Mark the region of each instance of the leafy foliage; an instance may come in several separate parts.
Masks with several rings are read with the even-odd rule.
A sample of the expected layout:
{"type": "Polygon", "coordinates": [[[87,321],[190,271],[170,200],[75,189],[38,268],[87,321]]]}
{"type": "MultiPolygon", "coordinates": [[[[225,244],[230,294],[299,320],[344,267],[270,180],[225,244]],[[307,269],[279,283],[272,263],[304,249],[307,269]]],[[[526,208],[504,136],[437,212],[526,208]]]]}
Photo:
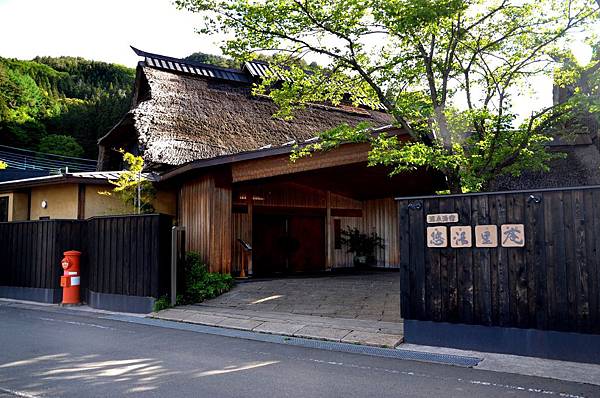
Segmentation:
{"type": "Polygon", "coordinates": [[[85,151],[79,156],[97,157],[97,139],[108,132],[125,113],[129,108],[135,73],[132,69],[117,65],[70,57],[53,58],[49,57],[39,57],[29,61],[0,58],[0,140],[4,144],[36,150],[44,137],[51,135],[64,135],[72,137],[85,151]]]}
{"type": "Polygon", "coordinates": [[[226,68],[238,68],[240,63],[231,58],[217,55],[209,54],[201,52],[196,52],[184,58],[186,60],[206,64],[213,65],[226,68]]]}
{"type": "Polygon", "coordinates": [[[536,111],[520,124],[516,122],[516,112],[510,101],[516,91],[525,91],[534,76],[551,74],[557,62],[556,53],[565,50],[572,32],[584,30],[597,20],[599,5],[593,0],[294,0],[268,1],[221,0],[176,0],[177,6],[202,14],[205,22],[200,31],[224,33],[228,39],[221,45],[225,54],[240,60],[252,59],[260,54],[271,54],[273,74],[256,87],[255,92],[269,95],[279,107],[276,117],[293,118],[294,111],[313,102],[339,103],[349,98],[355,104],[380,104],[394,116],[396,124],[413,136],[415,142],[402,146],[394,137],[373,137],[361,127],[353,134],[349,128],[322,133],[321,141],[301,150],[294,157],[305,156],[312,151],[336,147],[342,136],[372,142],[371,164],[389,164],[395,172],[414,167],[429,167],[445,173],[451,192],[484,189],[489,180],[498,174],[518,174],[524,169],[547,170],[549,161],[553,158],[544,145],[550,138],[549,126],[554,119],[556,107],[536,111]],[[303,67],[296,62],[307,56],[317,57],[323,63],[322,67],[303,67]]]}
{"type": "Polygon", "coordinates": [[[178,304],[188,304],[197,303],[217,296],[230,290],[233,285],[233,278],[228,274],[224,274],[208,272],[206,265],[202,263],[199,255],[194,252],[187,252],[184,269],[185,281],[185,289],[182,297],[178,298],[178,304]]]}
{"type": "Polygon", "coordinates": [[[142,173],[144,168],[144,159],[140,156],[136,156],[121,149],[119,152],[123,154],[123,160],[128,165],[128,169],[121,172],[119,178],[115,181],[110,181],[115,187],[112,192],[108,191],[99,192],[100,195],[110,196],[114,195],[122,201],[126,206],[131,206],[136,214],[155,212],[152,203],[155,197],[156,193],[151,181],[144,177],[142,173]]]}
{"type": "Polygon", "coordinates": [[[82,157],[84,154],[84,150],[80,144],[71,136],[50,134],[41,139],[38,147],[38,151],[46,153],[75,157],[82,157]]]}
{"type": "Polygon", "coordinates": [[[1,161],[0,162],[0,170],[3,170],[7,168],[7,164],[5,162],[1,161]]]}
{"type": "Polygon", "coordinates": [[[157,299],[154,304],[153,310],[156,312],[166,309],[167,309],[171,307],[171,303],[169,297],[166,295],[157,299]]]}
{"type": "Polygon", "coordinates": [[[372,256],[377,248],[384,248],[384,239],[380,237],[377,233],[373,232],[370,234],[362,233],[358,228],[352,228],[348,226],[347,229],[341,230],[341,241],[342,245],[347,246],[347,253],[353,253],[357,256],[364,256],[368,257],[372,256]]]}

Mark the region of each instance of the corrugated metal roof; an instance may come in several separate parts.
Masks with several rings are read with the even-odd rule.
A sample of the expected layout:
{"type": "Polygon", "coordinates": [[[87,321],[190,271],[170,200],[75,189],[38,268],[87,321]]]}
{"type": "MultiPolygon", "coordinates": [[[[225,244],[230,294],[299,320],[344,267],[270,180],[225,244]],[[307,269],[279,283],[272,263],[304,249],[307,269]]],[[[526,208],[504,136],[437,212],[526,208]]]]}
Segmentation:
{"type": "MultiPolygon", "coordinates": [[[[46,176],[36,177],[14,180],[0,182],[0,187],[7,185],[25,183],[35,183],[52,182],[56,180],[62,180],[66,178],[86,180],[95,180],[93,179],[108,181],[117,180],[124,171],[102,171],[98,172],[89,172],[69,173],[65,173],[46,176]]],[[[154,173],[142,173],[142,177],[147,180],[154,182],[158,181],[158,175],[154,173]]]]}
{"type": "Polygon", "coordinates": [[[146,52],[133,47],[132,48],[138,56],[144,57],[144,62],[149,66],[160,69],[178,72],[224,80],[245,83],[253,82],[247,74],[239,70],[228,69],[215,66],[165,56],[146,52]]]}

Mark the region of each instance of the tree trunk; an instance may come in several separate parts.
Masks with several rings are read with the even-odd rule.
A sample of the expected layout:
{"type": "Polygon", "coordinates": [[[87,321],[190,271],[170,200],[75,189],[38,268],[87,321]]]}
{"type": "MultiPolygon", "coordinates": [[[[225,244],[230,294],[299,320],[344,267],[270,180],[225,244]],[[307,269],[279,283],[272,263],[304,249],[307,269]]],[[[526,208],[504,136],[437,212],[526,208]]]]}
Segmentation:
{"type": "Polygon", "coordinates": [[[447,121],[446,116],[444,112],[444,105],[439,105],[434,107],[434,113],[437,126],[439,130],[439,137],[437,137],[440,141],[443,147],[451,153],[453,152],[452,147],[452,143],[451,134],[449,130],[447,121]]]}
{"type": "Polygon", "coordinates": [[[449,190],[451,194],[462,194],[462,188],[460,176],[459,176],[457,171],[456,170],[452,170],[445,173],[446,181],[449,190]]]}

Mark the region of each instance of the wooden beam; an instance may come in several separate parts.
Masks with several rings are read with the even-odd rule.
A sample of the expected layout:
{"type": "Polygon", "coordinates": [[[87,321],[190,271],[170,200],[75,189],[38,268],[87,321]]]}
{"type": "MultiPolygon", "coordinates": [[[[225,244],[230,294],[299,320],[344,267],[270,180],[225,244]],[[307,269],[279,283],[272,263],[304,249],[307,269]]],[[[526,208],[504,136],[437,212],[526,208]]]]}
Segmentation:
{"type": "Polygon", "coordinates": [[[253,160],[244,161],[232,164],[232,178],[233,182],[239,182],[300,172],[357,163],[362,163],[366,162],[369,149],[369,144],[347,144],[331,151],[323,152],[318,152],[307,158],[300,159],[293,163],[290,161],[289,154],[285,154],[272,157],[253,160]]]}
{"type": "Polygon", "coordinates": [[[333,242],[331,230],[332,226],[331,207],[331,192],[327,190],[326,197],[326,208],[325,233],[327,249],[326,252],[326,269],[331,271],[332,266],[333,252],[332,254],[333,246],[333,242]]]}

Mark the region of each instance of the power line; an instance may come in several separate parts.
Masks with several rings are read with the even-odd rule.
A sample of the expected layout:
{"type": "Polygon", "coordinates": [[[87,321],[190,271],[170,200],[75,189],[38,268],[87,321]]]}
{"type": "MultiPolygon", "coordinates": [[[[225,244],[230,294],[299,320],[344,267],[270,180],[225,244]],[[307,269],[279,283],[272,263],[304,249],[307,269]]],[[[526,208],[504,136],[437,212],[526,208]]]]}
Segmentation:
{"type": "Polygon", "coordinates": [[[0,160],[4,161],[11,169],[24,170],[41,170],[55,172],[68,168],[71,171],[95,171],[97,163],[96,160],[44,153],[25,149],[12,147],[4,145],[0,145],[0,160]]]}

